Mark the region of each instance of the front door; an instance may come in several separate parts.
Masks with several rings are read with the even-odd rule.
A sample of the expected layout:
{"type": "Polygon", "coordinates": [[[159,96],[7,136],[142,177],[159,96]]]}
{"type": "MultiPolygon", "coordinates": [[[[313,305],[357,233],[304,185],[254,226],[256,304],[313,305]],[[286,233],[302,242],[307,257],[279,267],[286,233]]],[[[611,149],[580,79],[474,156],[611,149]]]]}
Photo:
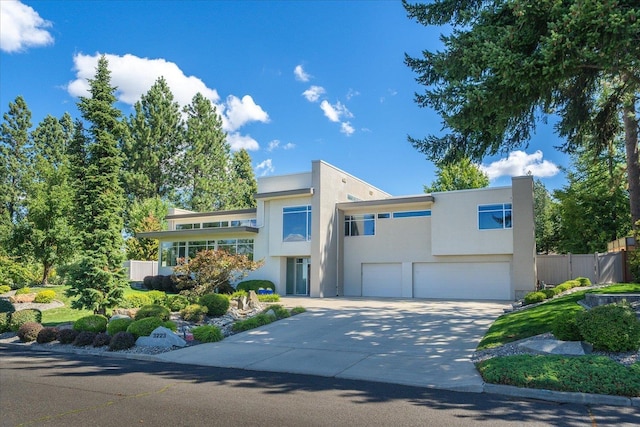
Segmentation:
{"type": "Polygon", "coordinates": [[[309,282],[310,262],[310,258],[287,258],[286,287],[286,295],[309,295],[309,282]]]}

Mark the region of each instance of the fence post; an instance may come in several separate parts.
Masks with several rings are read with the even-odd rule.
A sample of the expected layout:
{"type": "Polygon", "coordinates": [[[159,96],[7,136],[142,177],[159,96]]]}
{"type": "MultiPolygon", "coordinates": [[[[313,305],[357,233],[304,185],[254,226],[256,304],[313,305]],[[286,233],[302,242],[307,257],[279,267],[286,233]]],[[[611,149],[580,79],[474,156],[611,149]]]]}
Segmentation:
{"type": "Polygon", "coordinates": [[[572,269],[572,255],[569,251],[568,256],[568,279],[566,280],[570,280],[573,278],[572,269]]]}
{"type": "Polygon", "coordinates": [[[594,270],[596,282],[596,284],[600,284],[600,274],[601,270],[600,265],[600,255],[597,251],[594,255],[594,270]]]}

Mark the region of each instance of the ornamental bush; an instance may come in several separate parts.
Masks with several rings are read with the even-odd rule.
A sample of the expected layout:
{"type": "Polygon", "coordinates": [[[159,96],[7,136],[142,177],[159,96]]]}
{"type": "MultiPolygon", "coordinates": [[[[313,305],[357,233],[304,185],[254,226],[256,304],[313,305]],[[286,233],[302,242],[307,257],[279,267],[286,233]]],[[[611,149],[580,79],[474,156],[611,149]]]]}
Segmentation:
{"type": "Polygon", "coordinates": [[[51,303],[54,299],[56,295],[55,291],[51,290],[43,290],[39,292],[35,295],[34,301],[35,303],[39,303],[46,304],[51,303]]]}
{"type": "Polygon", "coordinates": [[[275,293],[271,294],[259,294],[257,295],[258,301],[263,302],[269,303],[272,302],[279,302],[280,300],[280,295],[275,293]]]}
{"type": "Polygon", "coordinates": [[[66,329],[60,329],[57,336],[58,341],[62,344],[71,344],[79,333],[79,331],[72,329],[64,328],[66,329]]]}
{"type": "Polygon", "coordinates": [[[9,327],[11,331],[17,332],[20,326],[27,322],[41,323],[42,319],[42,314],[40,310],[36,309],[25,309],[11,313],[9,327]]]}
{"type": "Polygon", "coordinates": [[[180,311],[182,318],[186,321],[197,322],[201,322],[204,318],[208,311],[207,307],[202,306],[198,304],[191,304],[186,307],[180,311]]]}
{"type": "Polygon", "coordinates": [[[562,312],[556,316],[552,324],[552,332],[555,337],[556,338],[563,341],[580,341],[583,339],[576,321],[577,315],[575,312],[562,312]]]}
{"type": "Polygon", "coordinates": [[[202,325],[204,326],[199,326],[192,329],[193,338],[204,343],[215,342],[221,341],[225,337],[220,329],[220,328],[214,325],[202,325]]]}
{"type": "Polygon", "coordinates": [[[136,337],[132,334],[126,331],[122,331],[115,334],[111,339],[109,345],[109,351],[116,351],[129,349],[135,345],[136,337]]]}
{"type": "Polygon", "coordinates": [[[280,305],[271,305],[264,310],[264,312],[268,312],[269,310],[273,310],[276,315],[277,319],[281,319],[286,318],[291,316],[291,314],[287,309],[280,305]]]}
{"type": "Polygon", "coordinates": [[[117,318],[119,319],[114,319],[109,322],[107,326],[107,332],[110,336],[114,336],[117,333],[126,331],[128,327],[134,320],[130,318],[117,318]]]}
{"type": "Polygon", "coordinates": [[[241,332],[259,327],[273,322],[276,318],[268,315],[264,313],[260,313],[260,314],[242,321],[238,321],[233,324],[232,329],[235,332],[241,332]]]}
{"type": "Polygon", "coordinates": [[[10,317],[11,313],[1,312],[0,313],[0,333],[8,332],[10,329],[10,317]]]}
{"type": "Polygon", "coordinates": [[[15,307],[12,302],[6,299],[0,299],[0,313],[10,313],[15,311],[15,307]]]}
{"type": "Polygon", "coordinates": [[[291,309],[291,314],[294,315],[300,314],[306,312],[306,310],[304,307],[300,306],[296,306],[291,309]]]}
{"type": "Polygon", "coordinates": [[[166,303],[165,303],[169,310],[173,312],[177,312],[185,308],[189,303],[188,299],[181,295],[174,295],[172,296],[168,296],[166,303]]]}
{"type": "Polygon", "coordinates": [[[80,331],[88,331],[96,333],[103,332],[107,330],[108,318],[102,315],[90,315],[78,319],[74,322],[73,329],[80,331]]]}
{"type": "Polygon", "coordinates": [[[167,295],[165,292],[158,290],[152,290],[148,292],[147,291],[146,295],[150,301],[150,304],[161,305],[165,306],[166,304],[167,299],[167,295]]]}
{"type": "Polygon", "coordinates": [[[52,342],[57,339],[58,332],[58,328],[54,327],[45,327],[40,330],[37,336],[36,341],[37,343],[42,344],[52,342]]]}
{"type": "Polygon", "coordinates": [[[547,300],[548,299],[553,298],[556,294],[556,293],[553,288],[551,289],[544,289],[539,292],[541,292],[545,294],[547,300]]]}
{"type": "Polygon", "coordinates": [[[589,286],[592,284],[592,283],[589,278],[583,277],[578,277],[575,279],[574,280],[578,282],[580,287],[589,286]]]}
{"type": "Polygon", "coordinates": [[[139,294],[129,294],[125,295],[122,301],[119,305],[122,308],[136,308],[152,304],[152,300],[145,294],[139,294]]]}
{"type": "Polygon", "coordinates": [[[90,345],[92,345],[95,338],[97,334],[95,332],[89,331],[83,330],[85,331],[80,331],[74,340],[72,344],[74,346],[78,347],[82,347],[90,345]]]}
{"type": "Polygon", "coordinates": [[[536,292],[531,292],[525,295],[524,300],[524,305],[527,305],[537,303],[544,301],[547,297],[546,297],[545,293],[538,291],[536,292]]]}
{"type": "Polygon", "coordinates": [[[40,323],[34,322],[25,322],[18,328],[17,335],[21,342],[31,342],[36,340],[39,332],[44,328],[40,323]]]}
{"type": "Polygon", "coordinates": [[[93,347],[100,347],[109,345],[111,338],[111,336],[107,333],[105,332],[101,332],[97,334],[96,335],[92,343],[93,347]]]}
{"type": "Polygon", "coordinates": [[[134,335],[136,339],[142,336],[149,336],[153,331],[155,329],[160,326],[163,326],[163,320],[158,317],[146,317],[139,320],[136,320],[128,326],[126,331],[134,335]]]}
{"type": "Polygon", "coordinates": [[[259,288],[267,289],[268,288],[272,289],[275,293],[276,288],[274,283],[268,280],[247,280],[239,283],[236,287],[236,291],[243,290],[247,292],[252,290],[257,292],[259,288]]]}
{"type": "Polygon", "coordinates": [[[610,304],[596,307],[579,314],[576,319],[579,330],[585,341],[591,343],[595,349],[616,352],[635,351],[640,348],[640,321],[636,316],[635,312],[626,304],[610,304]]]}
{"type": "Polygon", "coordinates": [[[171,312],[166,307],[156,304],[142,306],[137,312],[135,316],[135,320],[139,320],[150,317],[157,317],[164,321],[169,320],[171,312]]]}
{"type": "Polygon", "coordinates": [[[21,288],[16,289],[15,295],[21,295],[28,294],[32,293],[31,288],[27,286],[25,286],[21,288]]]}
{"type": "Polygon", "coordinates": [[[11,289],[11,287],[7,285],[0,285],[0,294],[4,294],[9,292],[11,289]]]}
{"type": "Polygon", "coordinates": [[[229,309],[230,301],[228,296],[220,294],[211,293],[201,296],[199,299],[199,304],[203,306],[207,307],[207,313],[209,316],[218,317],[226,314],[227,310],[229,309]]]}

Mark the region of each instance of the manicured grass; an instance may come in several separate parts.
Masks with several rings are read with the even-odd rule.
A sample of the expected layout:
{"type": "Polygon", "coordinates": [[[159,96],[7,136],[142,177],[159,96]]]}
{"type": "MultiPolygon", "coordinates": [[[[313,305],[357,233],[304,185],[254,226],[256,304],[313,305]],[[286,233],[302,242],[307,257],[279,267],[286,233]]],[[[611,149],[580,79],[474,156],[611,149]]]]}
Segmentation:
{"type": "Polygon", "coordinates": [[[551,331],[552,324],[556,316],[565,312],[577,312],[584,309],[577,302],[584,299],[584,293],[640,293],[640,284],[618,284],[603,288],[588,290],[583,290],[563,296],[554,298],[538,306],[506,314],[500,317],[494,322],[478,345],[478,350],[500,346],[504,344],[551,331]]]}

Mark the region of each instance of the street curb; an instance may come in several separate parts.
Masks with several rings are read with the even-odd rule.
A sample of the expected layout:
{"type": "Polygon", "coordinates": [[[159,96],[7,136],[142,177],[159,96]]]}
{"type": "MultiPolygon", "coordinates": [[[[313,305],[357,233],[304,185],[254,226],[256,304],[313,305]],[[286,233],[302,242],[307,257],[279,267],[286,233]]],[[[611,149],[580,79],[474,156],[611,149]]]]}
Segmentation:
{"type": "Polygon", "coordinates": [[[551,401],[561,403],[575,403],[589,405],[628,406],[640,407],[640,398],[630,398],[630,397],[596,394],[573,392],[565,392],[542,389],[533,389],[521,388],[513,386],[490,384],[484,384],[484,392],[490,394],[497,394],[505,396],[517,397],[551,401]]]}

